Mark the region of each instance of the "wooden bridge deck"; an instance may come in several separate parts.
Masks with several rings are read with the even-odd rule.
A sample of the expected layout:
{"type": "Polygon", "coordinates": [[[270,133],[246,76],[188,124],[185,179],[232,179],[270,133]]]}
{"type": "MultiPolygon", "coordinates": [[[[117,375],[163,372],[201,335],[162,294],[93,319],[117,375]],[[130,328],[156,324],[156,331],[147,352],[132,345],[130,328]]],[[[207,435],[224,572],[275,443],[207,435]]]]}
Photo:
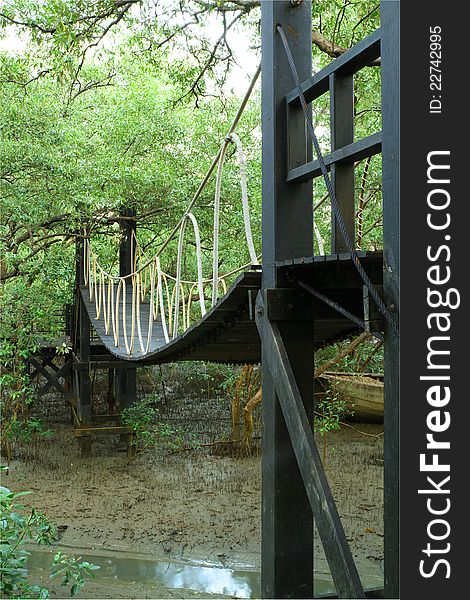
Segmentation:
{"type": "MultiPolygon", "coordinates": [[[[205,316],[169,343],[165,343],[161,322],[155,322],[149,353],[142,353],[136,336],[132,353],[127,353],[121,326],[118,348],[114,344],[113,334],[106,334],[102,318],[96,319],[95,301],[90,302],[88,288],[81,287],[81,293],[92,324],[104,347],[117,358],[142,365],[155,364],[184,360],[202,360],[223,363],[255,363],[261,360],[261,344],[254,317],[254,309],[256,296],[261,286],[261,270],[245,272],[238,277],[229,290],[205,316]]],[[[307,284],[337,303],[359,318],[363,318],[363,299],[362,282],[349,256],[342,253],[329,256],[306,257],[279,263],[290,282],[299,281],[307,284]]],[[[300,302],[296,307],[283,306],[282,300],[270,303],[279,315],[279,320],[314,320],[314,341],[317,348],[358,332],[360,327],[320,300],[314,298],[306,292],[299,294],[300,302]]],[[[360,254],[362,263],[374,285],[382,286],[382,252],[364,253],[360,254]]],[[[150,309],[149,303],[142,303],[141,307],[142,335],[145,343],[150,309]]],[[[131,304],[129,295],[127,316],[129,332],[131,319],[130,310],[131,304]]]]}

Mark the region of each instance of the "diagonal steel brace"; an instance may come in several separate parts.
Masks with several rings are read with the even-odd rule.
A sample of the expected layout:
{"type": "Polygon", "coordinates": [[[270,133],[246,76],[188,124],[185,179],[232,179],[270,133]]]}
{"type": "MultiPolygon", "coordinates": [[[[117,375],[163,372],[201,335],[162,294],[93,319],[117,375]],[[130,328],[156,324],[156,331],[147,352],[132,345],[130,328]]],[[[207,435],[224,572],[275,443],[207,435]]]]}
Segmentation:
{"type": "Polygon", "coordinates": [[[256,322],[268,362],[267,366],[272,377],[305,488],[335,585],[340,598],[365,598],[365,595],[326,476],[302,400],[277,323],[268,321],[266,308],[263,298],[263,292],[259,292],[257,296],[255,316],[256,322]]]}

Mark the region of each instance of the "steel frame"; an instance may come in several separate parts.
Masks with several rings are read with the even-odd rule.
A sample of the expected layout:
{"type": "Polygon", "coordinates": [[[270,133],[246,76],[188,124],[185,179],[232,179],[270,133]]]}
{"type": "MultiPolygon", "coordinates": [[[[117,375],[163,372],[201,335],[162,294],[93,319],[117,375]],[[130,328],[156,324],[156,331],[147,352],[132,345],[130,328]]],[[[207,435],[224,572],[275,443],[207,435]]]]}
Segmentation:
{"type": "MultiPolygon", "coordinates": [[[[287,37],[299,75],[304,81],[301,86],[308,103],[329,91],[330,99],[332,150],[325,158],[347,234],[354,240],[354,162],[382,151],[383,173],[384,268],[383,295],[390,319],[384,325],[385,368],[384,467],[384,597],[396,598],[399,594],[399,497],[398,493],[399,475],[399,338],[397,325],[399,278],[399,137],[399,2],[382,1],[381,6],[382,27],[356,45],[315,75],[311,76],[311,2],[262,1],[262,63],[263,189],[263,283],[257,301],[256,321],[262,341],[263,389],[262,593],[264,598],[313,597],[313,512],[339,597],[350,598],[365,597],[318,454],[312,433],[313,383],[312,335],[316,310],[312,308],[301,318],[295,313],[275,319],[276,311],[271,309],[269,302],[291,292],[282,265],[313,256],[312,178],[320,175],[320,163],[312,158],[298,91],[294,90],[288,63],[276,28],[279,24],[287,37]],[[353,74],[380,58],[382,71],[382,104],[383,130],[354,142],[353,116],[354,98],[353,74]]],[[[334,216],[332,222],[332,253],[344,253],[347,249],[334,216]]]]}

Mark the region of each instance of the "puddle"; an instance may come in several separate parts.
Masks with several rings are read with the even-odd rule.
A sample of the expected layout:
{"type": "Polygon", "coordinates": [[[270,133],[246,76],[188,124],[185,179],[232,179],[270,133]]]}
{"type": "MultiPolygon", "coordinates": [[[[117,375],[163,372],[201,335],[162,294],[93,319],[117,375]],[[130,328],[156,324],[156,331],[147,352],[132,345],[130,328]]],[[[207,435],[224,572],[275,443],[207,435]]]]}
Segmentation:
{"type": "MultiPolygon", "coordinates": [[[[255,571],[224,568],[214,565],[206,565],[188,564],[171,561],[155,561],[147,559],[128,557],[92,555],[85,552],[80,554],[82,559],[97,565],[101,568],[95,572],[97,580],[111,580],[126,583],[140,583],[150,585],[155,584],[168,588],[185,589],[203,593],[225,595],[238,598],[260,598],[260,573],[255,571]]],[[[28,562],[28,568],[33,569],[49,570],[56,548],[52,552],[32,550],[28,562]]],[[[315,577],[315,593],[333,593],[335,589],[330,579],[315,577]]]]}

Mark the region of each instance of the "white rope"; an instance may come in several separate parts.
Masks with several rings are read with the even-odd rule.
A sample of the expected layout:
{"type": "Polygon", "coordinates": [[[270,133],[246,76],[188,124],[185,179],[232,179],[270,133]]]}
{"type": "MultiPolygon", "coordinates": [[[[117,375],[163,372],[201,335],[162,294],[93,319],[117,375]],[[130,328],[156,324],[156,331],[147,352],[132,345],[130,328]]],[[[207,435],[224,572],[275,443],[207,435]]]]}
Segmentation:
{"type": "Polygon", "coordinates": [[[117,289],[116,298],[116,304],[115,311],[116,309],[115,326],[115,343],[116,347],[120,347],[119,330],[119,310],[120,302],[119,304],[120,299],[121,289],[124,288],[125,290],[125,280],[119,280],[117,289]]]}
{"type": "Polygon", "coordinates": [[[127,334],[126,317],[127,316],[126,311],[126,294],[127,296],[126,288],[126,284],[125,279],[122,279],[123,298],[122,303],[122,314],[123,336],[124,342],[127,354],[131,354],[130,344],[129,343],[127,334]]]}
{"type": "Polygon", "coordinates": [[[242,195],[243,219],[244,219],[245,235],[252,265],[259,265],[253,242],[249,209],[248,195],[247,186],[246,165],[245,157],[241,141],[239,137],[235,132],[230,135],[230,140],[235,143],[238,153],[238,157],[240,180],[242,195]]]}
{"type": "MultiPolygon", "coordinates": [[[[177,336],[179,315],[180,295],[181,264],[183,243],[184,237],[184,233],[186,225],[186,215],[181,222],[180,230],[179,234],[177,256],[177,264],[176,281],[173,292],[174,296],[174,307],[173,328],[172,335],[173,339],[177,336]]],[[[184,324],[184,317],[183,319],[183,326],[184,324]]]]}
{"type": "MultiPolygon", "coordinates": [[[[198,276],[197,284],[199,291],[199,300],[201,311],[201,317],[205,316],[206,310],[203,289],[202,260],[202,251],[200,237],[200,233],[197,221],[195,217],[192,213],[187,213],[181,223],[178,245],[177,262],[177,269],[175,285],[176,292],[175,305],[173,338],[178,329],[178,322],[180,287],[182,286],[181,277],[181,266],[183,246],[184,236],[187,221],[190,220],[193,226],[196,245],[197,272],[198,276]]],[[[186,322],[183,320],[184,329],[186,329],[186,322]]]]}
{"type": "Polygon", "coordinates": [[[319,229],[314,219],[314,233],[317,240],[319,252],[320,255],[324,255],[324,249],[323,240],[319,229]]]}
{"type": "Polygon", "coordinates": [[[224,140],[221,149],[217,172],[214,202],[214,214],[213,237],[213,255],[212,278],[212,306],[214,306],[217,301],[218,293],[218,249],[219,231],[220,209],[220,197],[221,189],[222,171],[226,150],[229,142],[228,138],[224,140]]]}
{"type": "Polygon", "coordinates": [[[132,293],[131,304],[132,308],[131,313],[131,339],[130,350],[129,354],[132,354],[134,348],[135,336],[136,314],[136,305],[137,301],[136,286],[136,279],[139,275],[135,273],[131,280],[132,282],[132,293]]]}
{"type": "MultiPolygon", "coordinates": [[[[141,313],[140,309],[141,301],[140,282],[139,280],[141,275],[136,273],[136,285],[135,289],[136,291],[135,295],[136,315],[137,328],[138,338],[139,343],[142,354],[145,354],[145,348],[142,334],[141,319],[141,313]]],[[[151,321],[151,314],[150,319],[151,321]]]]}
{"type": "MultiPolygon", "coordinates": [[[[109,332],[110,320],[110,306],[111,302],[110,295],[110,286],[109,281],[107,285],[103,282],[103,318],[106,336],[109,332]]],[[[103,279],[104,281],[104,274],[103,279]]]]}
{"type": "Polygon", "coordinates": [[[102,299],[102,274],[100,271],[99,280],[99,285],[95,280],[95,294],[94,292],[95,299],[95,303],[96,315],[95,319],[99,319],[101,313],[102,299]]]}
{"type": "MultiPolygon", "coordinates": [[[[159,257],[155,257],[155,262],[157,269],[157,276],[158,278],[157,285],[160,307],[160,314],[164,335],[166,344],[169,342],[169,333],[166,321],[164,306],[163,292],[162,281],[162,273],[161,268],[160,261],[159,257]]],[[[168,287],[165,279],[166,294],[167,292],[167,300],[169,292],[168,287]]]]}
{"type": "Polygon", "coordinates": [[[197,282],[199,294],[199,301],[201,312],[201,318],[206,314],[205,300],[203,290],[202,258],[202,252],[199,227],[196,219],[192,213],[188,213],[187,216],[192,222],[195,236],[196,246],[197,268],[198,278],[197,282]]]}
{"type": "Polygon", "coordinates": [[[149,315],[149,319],[147,337],[147,341],[146,348],[144,354],[148,353],[150,349],[153,329],[153,310],[155,290],[155,263],[150,268],[150,284],[149,315]]]}
{"type": "Polygon", "coordinates": [[[119,339],[117,325],[117,319],[115,313],[115,307],[114,288],[114,284],[113,279],[109,280],[109,285],[111,292],[111,307],[112,323],[112,327],[115,347],[119,347],[119,339]]]}

